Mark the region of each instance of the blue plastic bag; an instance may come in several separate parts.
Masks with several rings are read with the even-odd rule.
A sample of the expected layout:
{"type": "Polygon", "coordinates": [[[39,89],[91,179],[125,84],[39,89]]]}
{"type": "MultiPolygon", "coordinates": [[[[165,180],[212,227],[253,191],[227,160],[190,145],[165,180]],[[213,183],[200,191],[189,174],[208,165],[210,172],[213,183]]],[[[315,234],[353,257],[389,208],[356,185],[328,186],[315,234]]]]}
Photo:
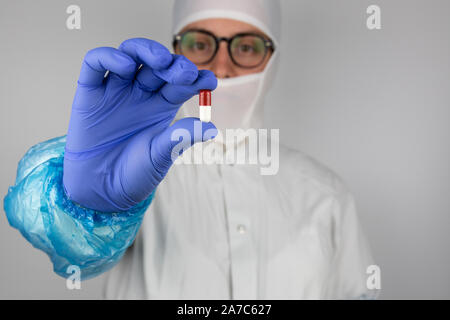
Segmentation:
{"type": "Polygon", "coordinates": [[[4,208],[9,222],[12,227],[17,228],[28,241],[35,247],[47,253],[53,263],[55,273],[64,277],[68,277],[67,268],[72,265],[80,267],[82,280],[94,277],[112,268],[121,258],[128,247],[133,243],[142,221],[144,215],[153,198],[154,192],[146,199],[128,211],[116,213],[104,213],[81,207],[67,198],[62,185],[65,136],[40,143],[32,147],[24,156],[19,163],[15,185],[9,188],[8,193],[4,200],[4,208]]]}

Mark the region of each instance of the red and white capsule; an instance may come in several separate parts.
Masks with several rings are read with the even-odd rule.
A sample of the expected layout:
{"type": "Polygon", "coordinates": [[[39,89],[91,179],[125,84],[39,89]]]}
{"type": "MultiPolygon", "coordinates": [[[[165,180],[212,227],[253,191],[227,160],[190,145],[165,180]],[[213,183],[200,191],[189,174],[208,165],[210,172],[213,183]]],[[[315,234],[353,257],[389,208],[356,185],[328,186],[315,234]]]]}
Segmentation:
{"type": "Polygon", "coordinates": [[[211,90],[200,90],[199,95],[199,117],[202,122],[210,122],[211,120],[211,90]]]}

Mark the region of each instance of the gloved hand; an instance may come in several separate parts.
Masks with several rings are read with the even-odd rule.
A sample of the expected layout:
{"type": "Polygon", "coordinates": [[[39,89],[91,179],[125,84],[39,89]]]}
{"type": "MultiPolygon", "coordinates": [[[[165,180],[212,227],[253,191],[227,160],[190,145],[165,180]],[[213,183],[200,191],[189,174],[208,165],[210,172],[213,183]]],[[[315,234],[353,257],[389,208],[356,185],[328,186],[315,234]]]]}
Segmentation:
{"type": "Polygon", "coordinates": [[[217,135],[217,130],[212,123],[202,123],[196,118],[184,118],[170,126],[180,106],[202,89],[215,90],[218,81],[212,72],[205,70],[198,70],[194,64],[182,56],[171,54],[167,48],[157,42],[142,38],[135,38],[123,42],[118,49],[106,47],[97,48],[88,52],[84,59],[73,104],[64,157],[64,169],[63,182],[66,193],[71,200],[85,207],[105,212],[114,212],[127,210],[148,197],[165,176],[176,157],[175,146],[183,139],[171,138],[175,129],[186,129],[191,138],[183,141],[184,149],[199,141],[204,141],[217,135]],[[194,126],[201,126],[201,132],[194,131],[194,126]]]}

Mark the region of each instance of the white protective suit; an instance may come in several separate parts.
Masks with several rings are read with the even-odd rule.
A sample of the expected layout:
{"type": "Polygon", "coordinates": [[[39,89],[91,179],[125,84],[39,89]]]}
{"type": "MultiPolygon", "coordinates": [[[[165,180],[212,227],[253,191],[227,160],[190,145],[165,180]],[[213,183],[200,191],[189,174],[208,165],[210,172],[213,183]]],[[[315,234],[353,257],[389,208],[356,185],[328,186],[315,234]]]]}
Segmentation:
{"type": "MultiPolygon", "coordinates": [[[[316,299],[327,298],[350,299],[375,296],[373,291],[367,289],[367,268],[373,263],[368,245],[359,224],[352,195],[336,174],[305,154],[280,146],[278,174],[262,175],[258,164],[196,164],[174,165],[158,187],[134,244],[115,268],[110,272],[106,289],[106,298],[145,299],[316,299]]],[[[271,0],[223,1],[202,0],[186,1],[175,1],[173,33],[177,32],[190,22],[213,17],[232,18],[255,25],[271,37],[279,52],[280,28],[280,13],[278,1],[271,0]]],[[[252,94],[249,107],[245,108],[240,124],[230,112],[230,118],[220,119],[218,129],[235,125],[257,128],[262,125],[263,97],[272,80],[278,56],[277,50],[264,72],[241,82],[260,89],[243,91],[252,94]]],[[[182,115],[198,115],[198,108],[189,108],[187,103],[182,115]]],[[[213,93],[213,119],[224,111],[217,112],[213,93]]],[[[195,145],[192,155],[201,152],[195,145]]],[[[237,148],[243,148],[248,140],[244,140],[237,148]]]]}

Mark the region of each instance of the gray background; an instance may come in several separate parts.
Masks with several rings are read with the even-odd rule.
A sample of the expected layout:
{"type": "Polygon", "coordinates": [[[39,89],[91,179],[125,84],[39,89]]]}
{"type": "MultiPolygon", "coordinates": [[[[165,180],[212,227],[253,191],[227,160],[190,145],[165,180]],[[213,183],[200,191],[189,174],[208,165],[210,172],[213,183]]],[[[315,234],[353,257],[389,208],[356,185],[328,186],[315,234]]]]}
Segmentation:
{"type": "MultiPolygon", "coordinates": [[[[284,0],[283,5],[283,30],[282,61],[278,78],[267,105],[268,125],[280,129],[281,138],[285,143],[308,153],[340,174],[355,194],[362,222],[371,242],[376,260],[382,271],[382,298],[450,298],[450,252],[449,248],[450,206],[450,34],[450,1],[382,0],[310,1],[284,0]],[[382,9],[382,30],[370,31],[366,28],[366,7],[377,3],[382,9]]],[[[0,193],[3,197],[14,180],[17,163],[27,149],[34,144],[66,132],[75,85],[82,59],[86,51],[97,46],[117,46],[125,39],[138,36],[148,37],[168,45],[170,37],[170,17],[172,1],[85,1],[3,1],[0,6],[0,142],[1,146],[0,193]],[[82,30],[72,31],[65,29],[66,9],[69,4],[79,4],[82,10],[82,30]]],[[[8,226],[3,210],[0,219],[0,298],[100,298],[105,276],[82,283],[82,290],[67,291],[64,279],[53,274],[47,255],[35,249],[14,229],[8,226]]]]}

